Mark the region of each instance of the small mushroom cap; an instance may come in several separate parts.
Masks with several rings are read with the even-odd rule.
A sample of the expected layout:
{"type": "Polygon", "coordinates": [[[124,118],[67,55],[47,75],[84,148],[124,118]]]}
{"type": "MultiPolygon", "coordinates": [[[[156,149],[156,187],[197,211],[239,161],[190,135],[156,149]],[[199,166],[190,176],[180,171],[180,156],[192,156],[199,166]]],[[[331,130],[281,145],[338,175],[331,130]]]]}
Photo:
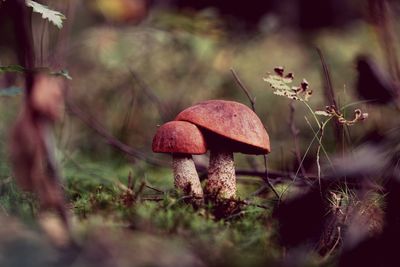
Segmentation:
{"type": "Polygon", "coordinates": [[[209,148],[216,149],[229,150],[233,152],[239,152],[247,154],[266,154],[270,152],[270,146],[269,137],[259,117],[247,106],[237,102],[222,100],[209,100],[197,104],[184,110],[178,114],[175,120],[182,121],[187,121],[197,125],[202,129],[207,129],[204,132],[209,148]]]}
{"type": "Polygon", "coordinates": [[[153,139],[152,148],[153,152],[160,153],[170,153],[193,154],[202,154],[206,153],[207,149],[206,143],[202,133],[197,126],[191,123],[183,121],[170,121],[159,127],[153,139]]]}

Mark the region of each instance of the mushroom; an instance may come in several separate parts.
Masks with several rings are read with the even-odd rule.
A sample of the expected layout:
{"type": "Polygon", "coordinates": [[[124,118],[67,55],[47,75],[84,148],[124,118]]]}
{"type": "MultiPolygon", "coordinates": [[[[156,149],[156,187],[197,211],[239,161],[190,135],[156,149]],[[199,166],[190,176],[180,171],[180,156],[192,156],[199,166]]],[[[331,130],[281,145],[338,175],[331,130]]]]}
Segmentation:
{"type": "Polygon", "coordinates": [[[180,189],[196,198],[203,198],[203,192],[197,172],[192,158],[192,154],[202,154],[206,153],[207,149],[204,137],[198,127],[191,123],[182,121],[170,121],[158,128],[153,140],[152,147],[153,152],[160,153],[172,153],[174,182],[176,188],[180,189]]]}
{"type": "Polygon", "coordinates": [[[197,104],[184,110],[178,114],[175,120],[180,121],[187,121],[196,125],[201,129],[206,139],[210,152],[210,160],[208,172],[208,178],[205,190],[206,194],[221,199],[232,199],[236,197],[236,181],[233,152],[238,152],[257,155],[270,153],[270,146],[269,137],[264,126],[256,114],[248,107],[240,103],[231,101],[219,100],[209,100],[197,104]]]}

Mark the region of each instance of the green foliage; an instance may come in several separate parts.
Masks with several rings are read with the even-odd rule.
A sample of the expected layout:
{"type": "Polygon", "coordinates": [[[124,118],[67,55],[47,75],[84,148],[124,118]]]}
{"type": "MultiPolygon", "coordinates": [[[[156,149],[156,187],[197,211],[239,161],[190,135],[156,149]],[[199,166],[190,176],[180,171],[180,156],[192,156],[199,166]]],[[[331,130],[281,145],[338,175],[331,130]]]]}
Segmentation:
{"type": "Polygon", "coordinates": [[[179,198],[170,196],[166,196],[162,202],[144,202],[136,207],[135,211],[131,220],[135,229],[141,229],[145,228],[158,233],[185,238],[193,246],[201,249],[210,256],[205,259],[207,263],[211,265],[228,266],[249,266],[256,265],[265,260],[272,260],[280,253],[274,243],[274,234],[271,232],[266,223],[270,218],[270,214],[264,210],[253,207],[248,207],[243,210],[240,216],[233,220],[225,221],[216,221],[207,208],[196,211],[179,198]]]}
{"type": "Polygon", "coordinates": [[[18,65],[10,65],[8,66],[0,66],[0,74],[8,72],[12,72],[23,73],[25,70],[22,66],[18,65]]]}
{"type": "Polygon", "coordinates": [[[27,6],[32,8],[34,13],[35,12],[41,14],[42,18],[46,19],[60,29],[62,28],[63,20],[67,18],[61,13],[57,11],[49,9],[47,6],[43,5],[31,0],[26,0],[26,4],[27,6]]]}
{"type": "MultiPolygon", "coordinates": [[[[211,212],[212,206],[206,206],[200,209],[195,209],[187,203],[181,194],[173,189],[172,175],[170,171],[158,171],[145,165],[138,164],[134,167],[108,162],[87,163],[88,161],[80,158],[76,164],[67,161],[64,165],[64,170],[67,181],[66,191],[73,208],[73,212],[79,219],[79,223],[92,218],[101,218],[112,221],[116,225],[127,225],[136,233],[148,233],[163,237],[167,240],[177,239],[191,247],[208,266],[258,266],[275,261],[281,252],[275,242],[275,233],[272,227],[271,211],[253,206],[247,206],[240,213],[226,221],[215,219],[211,212]],[[127,176],[130,171],[132,179],[131,186],[131,194],[127,190],[129,184],[127,176]],[[141,188],[144,182],[163,192],[148,188],[141,188]]],[[[247,188],[242,188],[245,192],[247,188]]],[[[254,190],[252,186],[250,191],[254,190]]]]}
{"type": "MultiPolygon", "coordinates": [[[[34,71],[44,72],[48,72],[50,75],[61,76],[66,78],[67,79],[72,80],[72,78],[69,74],[68,70],[64,69],[57,71],[51,71],[49,68],[45,67],[41,67],[39,68],[35,68],[34,71]]],[[[25,72],[25,68],[23,66],[19,65],[9,65],[7,66],[0,66],[0,74],[10,72],[24,73],[25,72]]]]}
{"type": "Polygon", "coordinates": [[[29,193],[23,192],[19,189],[12,177],[8,177],[6,178],[0,179],[0,209],[7,214],[11,215],[15,215],[22,218],[26,221],[33,221],[34,216],[37,210],[37,202],[35,198],[29,193]]]}

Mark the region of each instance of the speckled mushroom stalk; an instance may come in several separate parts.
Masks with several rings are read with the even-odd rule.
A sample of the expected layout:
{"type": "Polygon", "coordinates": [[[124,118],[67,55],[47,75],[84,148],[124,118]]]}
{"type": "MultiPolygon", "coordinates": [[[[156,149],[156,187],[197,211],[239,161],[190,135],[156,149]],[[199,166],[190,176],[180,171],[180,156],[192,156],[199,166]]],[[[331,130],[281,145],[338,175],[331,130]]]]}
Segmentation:
{"type": "Polygon", "coordinates": [[[197,199],[203,198],[203,192],[199,178],[192,158],[192,154],[204,154],[207,150],[206,144],[202,133],[195,125],[188,122],[178,121],[173,121],[165,124],[158,128],[152,144],[153,152],[160,153],[172,153],[172,164],[173,168],[174,184],[176,188],[181,190],[186,194],[191,195],[197,199]]]}
{"type": "Polygon", "coordinates": [[[173,160],[172,164],[173,168],[174,183],[175,187],[181,190],[187,194],[191,194],[196,198],[203,198],[203,192],[198,174],[195,168],[195,165],[191,155],[185,154],[173,153],[173,160]]]}
{"type": "Polygon", "coordinates": [[[210,159],[208,171],[208,178],[205,189],[206,193],[223,198],[236,198],[236,179],[233,152],[226,152],[215,150],[210,150],[210,159]]]}
{"type": "Polygon", "coordinates": [[[186,121],[195,124],[202,130],[210,150],[210,160],[208,172],[208,179],[205,189],[205,193],[213,198],[231,199],[236,197],[236,181],[233,152],[238,152],[246,154],[266,154],[270,152],[270,148],[269,137],[261,121],[255,113],[248,107],[238,102],[222,100],[209,100],[197,104],[184,110],[178,114],[175,120],[180,121],[186,121]]]}

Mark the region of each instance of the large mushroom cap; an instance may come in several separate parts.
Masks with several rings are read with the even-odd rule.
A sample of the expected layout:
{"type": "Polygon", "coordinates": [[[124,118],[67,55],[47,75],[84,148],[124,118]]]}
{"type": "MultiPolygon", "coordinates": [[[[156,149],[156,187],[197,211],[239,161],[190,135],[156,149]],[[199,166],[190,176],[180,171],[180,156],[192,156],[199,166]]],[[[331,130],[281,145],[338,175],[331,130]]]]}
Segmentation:
{"type": "Polygon", "coordinates": [[[180,121],[187,121],[207,130],[205,133],[207,137],[207,142],[209,142],[209,147],[222,146],[230,149],[234,152],[240,152],[248,154],[265,154],[270,152],[270,146],[269,137],[261,121],[255,113],[248,107],[238,102],[221,100],[209,100],[197,104],[184,110],[178,114],[175,120],[180,121]]]}
{"type": "Polygon", "coordinates": [[[194,154],[202,154],[206,153],[207,149],[205,141],[203,135],[196,125],[188,122],[182,121],[171,121],[159,127],[153,139],[152,148],[153,152],[162,153],[171,153],[194,154]]]}

